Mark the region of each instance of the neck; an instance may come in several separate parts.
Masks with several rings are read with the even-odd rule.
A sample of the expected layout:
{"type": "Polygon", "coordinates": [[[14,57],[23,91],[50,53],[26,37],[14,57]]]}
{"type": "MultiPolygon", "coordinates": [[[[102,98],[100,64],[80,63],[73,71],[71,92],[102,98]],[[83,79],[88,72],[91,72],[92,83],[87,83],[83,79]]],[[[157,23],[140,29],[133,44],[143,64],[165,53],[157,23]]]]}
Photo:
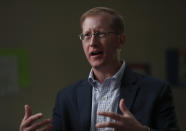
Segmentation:
{"type": "Polygon", "coordinates": [[[122,63],[118,61],[119,62],[117,62],[114,64],[110,64],[110,65],[98,68],[92,68],[94,73],[95,79],[96,79],[101,83],[103,83],[105,79],[111,77],[118,71],[122,64],[122,63]]]}

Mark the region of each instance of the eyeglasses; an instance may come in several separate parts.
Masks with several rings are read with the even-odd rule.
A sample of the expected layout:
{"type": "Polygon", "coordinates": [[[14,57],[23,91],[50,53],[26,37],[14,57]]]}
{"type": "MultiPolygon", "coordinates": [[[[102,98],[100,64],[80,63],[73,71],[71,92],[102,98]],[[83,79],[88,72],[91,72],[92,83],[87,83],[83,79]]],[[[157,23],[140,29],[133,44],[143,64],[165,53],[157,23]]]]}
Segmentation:
{"type": "Polygon", "coordinates": [[[92,37],[94,34],[94,37],[98,38],[102,38],[105,37],[110,34],[117,34],[114,32],[96,32],[92,34],[90,33],[83,34],[82,32],[79,36],[80,38],[80,40],[84,40],[89,41],[92,37]]]}

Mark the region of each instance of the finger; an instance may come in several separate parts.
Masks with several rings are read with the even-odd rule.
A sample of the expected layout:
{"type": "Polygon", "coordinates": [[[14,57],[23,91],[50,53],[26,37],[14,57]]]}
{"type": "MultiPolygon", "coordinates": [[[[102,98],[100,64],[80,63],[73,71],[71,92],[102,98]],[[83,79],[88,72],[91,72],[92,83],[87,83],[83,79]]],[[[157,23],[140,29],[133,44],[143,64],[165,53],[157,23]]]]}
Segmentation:
{"type": "Polygon", "coordinates": [[[43,114],[42,113],[38,113],[36,114],[31,116],[26,120],[24,121],[23,126],[24,127],[26,127],[30,125],[35,121],[38,120],[43,117],[43,114]]]}
{"type": "Polygon", "coordinates": [[[50,131],[50,129],[54,126],[51,124],[49,124],[44,127],[38,130],[41,131],[50,131]]]}
{"type": "Polygon", "coordinates": [[[30,107],[28,106],[30,105],[26,105],[24,106],[25,110],[25,114],[23,120],[25,120],[29,118],[32,114],[32,111],[30,107]]]}
{"type": "MultiPolygon", "coordinates": [[[[47,119],[43,120],[39,122],[33,123],[32,126],[29,127],[28,130],[38,130],[36,129],[43,130],[38,128],[44,127],[43,129],[45,129],[45,127],[48,127],[52,126],[51,125],[51,120],[50,119],[47,119]]],[[[47,129],[48,129],[49,128],[47,128],[47,129]]]]}
{"type": "Polygon", "coordinates": [[[124,99],[121,99],[120,102],[119,106],[122,113],[124,114],[128,112],[129,112],[126,106],[125,107],[124,99]]]}
{"type": "Polygon", "coordinates": [[[122,118],[122,116],[118,114],[111,112],[99,112],[98,115],[104,116],[108,117],[117,121],[120,121],[122,118]]]}
{"type": "Polygon", "coordinates": [[[113,128],[118,129],[120,127],[119,123],[113,122],[103,122],[101,123],[102,122],[96,124],[96,128],[113,128]]]}

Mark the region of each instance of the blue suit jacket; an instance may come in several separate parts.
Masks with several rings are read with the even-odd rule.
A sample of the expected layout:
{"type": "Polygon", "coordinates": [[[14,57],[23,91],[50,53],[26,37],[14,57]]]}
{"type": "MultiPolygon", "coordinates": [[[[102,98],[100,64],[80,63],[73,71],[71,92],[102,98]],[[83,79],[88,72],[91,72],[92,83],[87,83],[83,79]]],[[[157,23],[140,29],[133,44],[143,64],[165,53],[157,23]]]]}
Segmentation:
{"type": "MultiPolygon", "coordinates": [[[[140,123],[147,126],[151,128],[151,131],[179,131],[177,124],[175,112],[173,103],[172,94],[170,88],[166,83],[154,78],[145,76],[134,72],[127,68],[126,68],[123,76],[121,81],[120,98],[125,98],[125,104],[135,117],[140,123]]],[[[64,89],[57,94],[55,106],[53,112],[53,127],[54,125],[53,131],[89,131],[90,129],[91,110],[92,96],[92,86],[89,84],[87,78],[69,87],[64,89]]],[[[118,107],[118,113],[122,113],[121,112],[118,107]]]]}

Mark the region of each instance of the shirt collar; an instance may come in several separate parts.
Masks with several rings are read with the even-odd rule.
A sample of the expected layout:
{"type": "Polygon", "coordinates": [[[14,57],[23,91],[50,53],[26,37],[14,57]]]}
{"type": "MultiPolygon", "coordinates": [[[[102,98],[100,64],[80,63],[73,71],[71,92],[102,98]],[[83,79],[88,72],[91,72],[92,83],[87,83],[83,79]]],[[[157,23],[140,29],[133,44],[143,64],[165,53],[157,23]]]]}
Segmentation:
{"type": "MultiPolygon", "coordinates": [[[[111,78],[106,78],[109,79],[114,79],[118,81],[116,82],[120,82],[120,81],[124,73],[125,66],[125,62],[123,59],[122,64],[122,66],[120,68],[111,78]]],[[[99,82],[94,78],[94,74],[92,69],[91,68],[88,78],[88,82],[93,86],[97,83],[99,82]]]]}

